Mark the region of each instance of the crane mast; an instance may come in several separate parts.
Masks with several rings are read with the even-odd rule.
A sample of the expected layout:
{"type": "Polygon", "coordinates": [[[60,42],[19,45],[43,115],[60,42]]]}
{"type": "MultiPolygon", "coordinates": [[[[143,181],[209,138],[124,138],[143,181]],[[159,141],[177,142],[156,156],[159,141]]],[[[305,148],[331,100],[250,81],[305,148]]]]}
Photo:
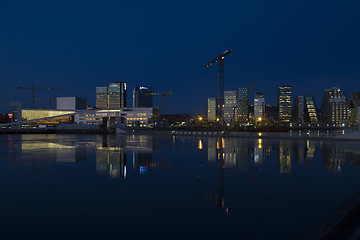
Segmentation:
{"type": "Polygon", "coordinates": [[[222,119],[222,115],[223,111],[222,110],[224,106],[224,62],[225,56],[226,56],[231,53],[231,49],[229,49],[220,54],[215,58],[211,61],[209,63],[205,64],[205,67],[208,67],[215,63],[219,61],[219,65],[218,82],[218,117],[222,119]]]}

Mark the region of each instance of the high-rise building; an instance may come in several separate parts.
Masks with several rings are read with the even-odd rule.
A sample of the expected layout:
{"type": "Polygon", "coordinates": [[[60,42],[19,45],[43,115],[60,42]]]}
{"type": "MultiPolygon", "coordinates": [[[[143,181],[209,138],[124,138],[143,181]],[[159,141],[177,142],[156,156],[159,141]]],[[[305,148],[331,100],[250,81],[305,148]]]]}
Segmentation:
{"type": "Polygon", "coordinates": [[[249,98],[249,91],[247,87],[239,87],[236,92],[236,100],[235,117],[235,121],[239,123],[248,123],[249,117],[248,108],[249,108],[248,104],[249,98]]]}
{"type": "Polygon", "coordinates": [[[294,122],[301,123],[305,122],[304,121],[304,97],[302,96],[298,96],[295,98],[294,111],[294,122]]]}
{"type": "Polygon", "coordinates": [[[126,82],[118,82],[114,83],[110,83],[108,87],[105,86],[101,87],[96,87],[96,107],[98,108],[113,109],[122,108],[126,107],[126,82]]]}
{"type": "Polygon", "coordinates": [[[236,91],[225,91],[224,98],[225,96],[225,104],[223,112],[223,120],[227,123],[235,122],[235,116],[236,98],[236,91]]]}
{"type": "Polygon", "coordinates": [[[322,105],[322,117],[324,122],[330,123],[335,125],[342,124],[348,122],[349,112],[348,104],[347,103],[346,98],[342,90],[336,87],[334,87],[330,89],[325,89],[322,105]]]}
{"type": "Polygon", "coordinates": [[[96,87],[96,108],[108,108],[108,87],[104,86],[102,87],[96,87]]]}
{"type": "Polygon", "coordinates": [[[291,121],[292,115],[292,102],[291,98],[292,90],[291,86],[279,86],[278,89],[278,119],[280,124],[288,123],[291,121]]]}
{"type": "Polygon", "coordinates": [[[263,122],[265,119],[265,100],[264,93],[255,92],[254,103],[254,119],[256,123],[261,122],[263,122]]]}
{"type": "Polygon", "coordinates": [[[133,107],[151,107],[153,106],[153,102],[152,87],[150,86],[142,86],[136,85],[134,86],[133,95],[133,107]]]}
{"type": "Polygon", "coordinates": [[[305,99],[304,108],[304,121],[310,123],[318,123],[318,116],[317,112],[314,97],[310,95],[307,95],[303,98],[305,99]]]}
{"type": "Polygon", "coordinates": [[[350,115],[350,119],[349,123],[352,125],[359,125],[360,123],[360,93],[352,93],[352,94],[349,101],[350,115]]]}
{"type": "Polygon", "coordinates": [[[108,88],[109,106],[110,109],[121,108],[127,107],[126,106],[126,82],[117,82],[115,83],[110,83],[108,88]]]}
{"type": "Polygon", "coordinates": [[[216,121],[217,117],[216,115],[217,111],[217,99],[215,98],[207,98],[207,120],[210,121],[216,121]]]}

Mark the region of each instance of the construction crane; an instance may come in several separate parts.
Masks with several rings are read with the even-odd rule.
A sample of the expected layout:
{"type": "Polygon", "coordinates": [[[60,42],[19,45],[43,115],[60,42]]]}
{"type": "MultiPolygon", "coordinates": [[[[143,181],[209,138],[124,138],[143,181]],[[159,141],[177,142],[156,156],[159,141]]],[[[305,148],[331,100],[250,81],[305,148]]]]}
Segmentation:
{"type": "Polygon", "coordinates": [[[156,95],[154,96],[158,95],[162,95],[163,97],[163,115],[165,118],[165,111],[166,99],[166,95],[171,95],[174,93],[171,91],[167,92],[162,92],[152,93],[148,93],[148,95],[156,95]]]}
{"type": "MultiPolygon", "coordinates": [[[[18,89],[23,90],[27,90],[31,89],[32,91],[32,107],[34,110],[35,106],[35,89],[38,90],[49,90],[47,91],[56,90],[74,90],[70,88],[36,88],[34,87],[34,83],[32,83],[32,87],[31,88],[25,87],[18,87],[18,89]]],[[[49,105],[51,105],[51,96],[49,96],[49,105]]]]}
{"type": "Polygon", "coordinates": [[[208,67],[215,63],[219,61],[219,71],[218,78],[219,82],[218,104],[219,105],[218,110],[218,115],[221,119],[222,115],[222,109],[224,105],[224,62],[225,56],[229,55],[230,54],[232,50],[230,49],[227,50],[220,54],[215,58],[211,61],[209,63],[205,64],[205,67],[208,67]]]}

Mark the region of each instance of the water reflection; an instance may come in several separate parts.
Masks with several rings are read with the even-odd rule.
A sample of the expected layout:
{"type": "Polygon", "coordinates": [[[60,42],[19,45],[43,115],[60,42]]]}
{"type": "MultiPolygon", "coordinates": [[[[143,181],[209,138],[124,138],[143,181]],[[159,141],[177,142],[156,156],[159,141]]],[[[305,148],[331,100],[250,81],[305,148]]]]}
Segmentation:
{"type": "MultiPolygon", "coordinates": [[[[12,166],[40,166],[64,164],[73,164],[86,161],[95,149],[96,163],[96,173],[114,178],[126,178],[127,167],[131,166],[133,172],[140,174],[148,174],[154,168],[173,168],[172,163],[166,163],[166,146],[154,146],[154,136],[138,135],[117,136],[113,135],[99,135],[91,138],[81,139],[74,137],[60,137],[56,135],[8,135],[8,153],[10,157],[20,153],[22,157],[8,163],[12,166]],[[154,152],[159,152],[158,156],[154,159],[154,152]]],[[[293,171],[293,161],[299,166],[309,166],[316,165],[316,158],[321,161],[324,168],[339,172],[347,164],[360,165],[360,150],[357,142],[316,141],[306,140],[302,141],[276,140],[264,139],[260,137],[258,139],[218,138],[199,138],[193,147],[205,152],[207,162],[219,162],[219,168],[234,169],[239,173],[248,173],[258,168],[265,169],[271,167],[277,162],[278,175],[291,175],[293,171]],[[321,155],[317,154],[319,147],[321,155]]],[[[179,140],[174,135],[171,141],[174,146],[183,143],[183,139],[179,140]]]]}
{"type": "MultiPolygon", "coordinates": [[[[247,239],[264,239],[282,224],[291,232],[298,227],[301,234],[303,224],[308,224],[307,228],[314,224],[313,215],[323,211],[316,218],[322,217],[350,194],[357,183],[360,169],[354,166],[360,164],[360,142],[312,141],[257,138],[246,139],[234,138],[169,136],[111,135],[3,135],[2,155],[8,155],[0,161],[4,183],[3,189],[14,196],[8,201],[3,200],[3,206],[9,206],[13,200],[19,200],[4,218],[8,219],[19,206],[22,213],[30,209],[36,209],[28,214],[32,216],[41,211],[40,207],[31,208],[24,204],[24,198],[42,206],[52,206],[43,210],[43,219],[59,213],[52,211],[54,206],[59,206],[69,216],[75,212],[75,222],[86,222],[87,226],[94,221],[108,230],[108,224],[112,226],[128,226],[134,223],[146,226],[151,222],[155,222],[146,232],[158,225],[167,227],[181,228],[180,221],[186,223],[186,227],[194,226],[190,231],[195,232],[199,222],[203,221],[204,226],[214,226],[220,224],[223,229],[238,231],[237,226],[243,226],[242,232],[246,232],[247,239]],[[233,213],[225,222],[219,215],[233,213]],[[45,173],[50,175],[42,178],[36,175],[45,173]],[[263,235],[251,238],[255,234],[263,231],[263,235]],[[322,211],[324,204],[333,205],[322,211]],[[35,176],[20,175],[28,172],[35,176]],[[140,218],[134,213],[141,212],[140,218]],[[105,224],[102,219],[110,219],[105,224]],[[117,218],[121,215],[127,218],[117,218]],[[77,208],[68,208],[73,205],[77,208]]],[[[293,239],[289,233],[285,239],[293,239]]],[[[91,228],[85,227],[84,232],[91,228]]]]}

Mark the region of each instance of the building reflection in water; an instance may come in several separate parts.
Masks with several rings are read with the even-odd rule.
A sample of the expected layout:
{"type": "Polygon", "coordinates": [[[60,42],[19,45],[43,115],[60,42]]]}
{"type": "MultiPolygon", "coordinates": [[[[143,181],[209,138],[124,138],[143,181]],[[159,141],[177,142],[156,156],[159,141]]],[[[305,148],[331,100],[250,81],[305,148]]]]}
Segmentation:
{"type": "Polygon", "coordinates": [[[279,173],[282,174],[291,174],[292,167],[291,162],[291,156],[292,152],[291,145],[291,141],[281,140],[279,140],[278,159],[279,173]]]}
{"type": "Polygon", "coordinates": [[[254,149],[254,157],[253,161],[255,165],[256,166],[260,166],[264,165],[265,161],[265,149],[263,145],[263,141],[260,137],[257,141],[257,145],[255,142],[254,149]]]}
{"type": "Polygon", "coordinates": [[[130,161],[135,172],[142,174],[147,174],[151,168],[158,166],[153,164],[153,155],[152,136],[142,135],[103,135],[102,137],[102,145],[97,148],[96,159],[96,172],[99,174],[107,174],[113,178],[121,178],[125,179],[127,175],[127,163],[130,161]]]}
{"type": "Polygon", "coordinates": [[[22,154],[30,156],[34,155],[37,159],[41,159],[41,161],[47,161],[59,163],[70,163],[81,162],[86,160],[86,150],[87,142],[78,142],[66,140],[62,141],[62,139],[60,138],[46,136],[45,140],[42,136],[25,135],[21,135],[21,150],[22,154]]]}
{"type": "Polygon", "coordinates": [[[336,171],[341,171],[344,165],[348,163],[352,165],[359,165],[360,163],[360,150],[357,146],[353,146],[351,143],[345,144],[341,142],[334,142],[336,141],[329,143],[328,146],[324,146],[322,149],[322,155],[325,168],[327,168],[336,171]]]}
{"type": "Polygon", "coordinates": [[[297,164],[301,165],[305,164],[309,165],[313,164],[314,156],[315,158],[316,147],[316,143],[313,141],[308,140],[305,142],[303,141],[299,141],[294,144],[294,157],[295,159],[297,164]]]}

